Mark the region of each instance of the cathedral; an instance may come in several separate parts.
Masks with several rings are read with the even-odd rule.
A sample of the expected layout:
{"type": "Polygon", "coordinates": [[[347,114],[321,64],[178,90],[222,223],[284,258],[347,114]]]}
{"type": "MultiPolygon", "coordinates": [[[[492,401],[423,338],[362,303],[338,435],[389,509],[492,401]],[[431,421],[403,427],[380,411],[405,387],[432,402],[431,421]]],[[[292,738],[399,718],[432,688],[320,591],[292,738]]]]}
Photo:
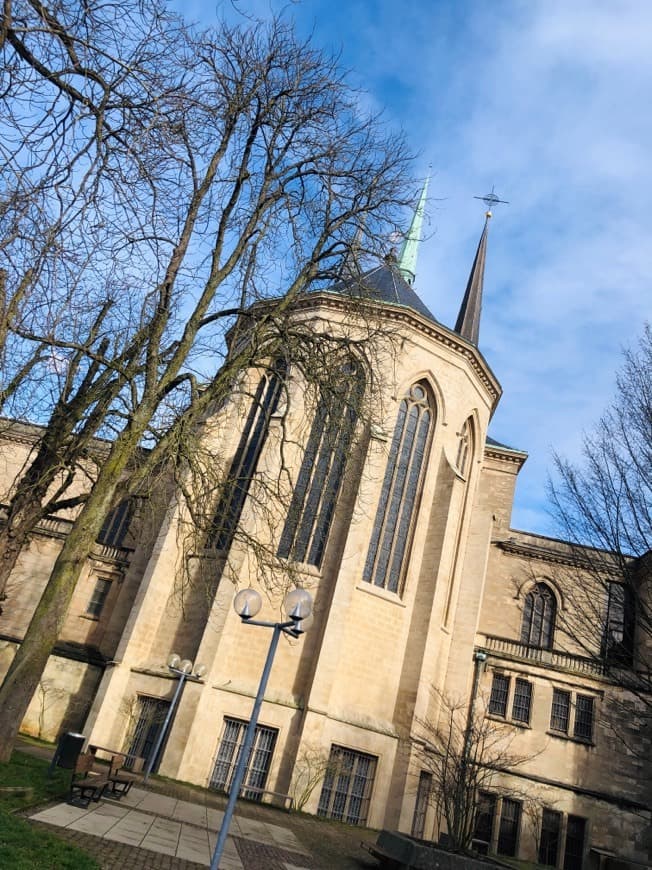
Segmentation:
{"type": "MultiPolygon", "coordinates": [[[[312,625],[298,638],[282,638],[267,685],[244,783],[244,796],[296,807],[325,818],[442,841],[450,836],[442,806],[441,766],[427,761],[458,712],[463,752],[489,772],[480,783],[473,841],[477,850],[560,868],[644,866],[651,860],[649,755],[640,752],[637,698],[604,666],[605,630],[623,655],[623,668],[649,661],[649,651],[630,625],[618,584],[594,591],[600,613],[594,637],[578,639],[561,630],[576,599],[567,584],[590,582],[568,543],[510,527],[514,490],[527,453],[493,440],[487,432],[502,389],[480,348],[481,307],[491,211],[487,215],[454,328],[442,325],[419,298],[416,265],[426,194],[424,188],[405,243],[361,275],[344,272],[339,282],[304,296],[297,315],[333,331],[351,329],[361,307],[373,313],[374,333],[392,335],[375,355],[374,419],[363,413],[365,381],[354,359],[343,360],[334,376],[342,382],[338,408],[308,401],[288,359],[271,360],[265,371],[249,371],[238,399],[221,405],[205,423],[205,435],[223,460],[222,487],[215,487],[215,520],[201,545],[186,546],[187,510],[169,486],[147,511],[137,501],[119,503],[108,517],[75,592],[64,629],[24,722],[23,731],[54,741],[65,730],[81,731],[92,745],[125,751],[167,777],[228,791],[270,641],[267,629],[244,624],[232,606],[237,589],[261,587],[263,620],[279,620],[284,588],[275,589],[260,573],[254,542],[261,542],[314,599],[312,625]],[[275,495],[260,480],[284,464],[275,495]],[[491,756],[491,735],[507,736],[499,755],[491,756]]],[[[0,674],[9,666],[71,520],[53,516],[40,524],[17,566],[0,623],[0,674]]],[[[16,423],[1,431],[4,487],[8,489],[38,435],[38,428],[16,423]]]]}

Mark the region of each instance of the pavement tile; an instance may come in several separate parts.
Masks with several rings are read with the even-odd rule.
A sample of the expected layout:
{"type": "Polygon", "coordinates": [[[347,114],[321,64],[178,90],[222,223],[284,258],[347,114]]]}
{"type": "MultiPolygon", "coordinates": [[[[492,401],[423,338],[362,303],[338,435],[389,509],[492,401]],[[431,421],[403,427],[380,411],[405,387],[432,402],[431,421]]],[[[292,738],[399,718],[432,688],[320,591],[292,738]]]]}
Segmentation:
{"type": "MultiPolygon", "coordinates": [[[[229,836],[226,841],[222,857],[220,861],[220,866],[219,870],[243,870],[244,865],[240,857],[234,840],[229,836]]],[[[217,840],[217,834],[213,834],[209,832],[209,850],[211,858],[213,854],[217,840]]]]}
{"type": "Polygon", "coordinates": [[[136,806],[137,809],[159,815],[171,817],[175,811],[176,806],[179,802],[177,799],[163,795],[153,794],[145,794],[136,806]]]}
{"type": "Polygon", "coordinates": [[[134,845],[139,845],[146,835],[154,822],[155,817],[131,809],[128,814],[117,822],[104,836],[109,839],[134,845]]]}
{"type": "Polygon", "coordinates": [[[207,808],[207,825],[210,830],[218,831],[221,826],[224,815],[223,811],[212,808],[207,808]]]}
{"type": "Polygon", "coordinates": [[[173,813],[171,814],[174,819],[194,825],[205,827],[207,826],[207,814],[206,807],[198,804],[195,804],[182,800],[178,801],[173,813]]]}
{"type": "Polygon", "coordinates": [[[68,828],[84,832],[101,837],[105,835],[118,821],[114,816],[98,813],[95,811],[84,816],[74,821],[67,826],[68,828]]]}
{"type": "Polygon", "coordinates": [[[273,842],[289,851],[292,851],[306,854],[310,854],[302,845],[294,833],[290,829],[269,823],[267,823],[267,827],[270,832],[273,842]]]}
{"type": "Polygon", "coordinates": [[[66,804],[58,804],[58,805],[33,815],[30,818],[62,827],[68,826],[71,822],[75,821],[92,812],[92,807],[83,808],[66,804]]]}

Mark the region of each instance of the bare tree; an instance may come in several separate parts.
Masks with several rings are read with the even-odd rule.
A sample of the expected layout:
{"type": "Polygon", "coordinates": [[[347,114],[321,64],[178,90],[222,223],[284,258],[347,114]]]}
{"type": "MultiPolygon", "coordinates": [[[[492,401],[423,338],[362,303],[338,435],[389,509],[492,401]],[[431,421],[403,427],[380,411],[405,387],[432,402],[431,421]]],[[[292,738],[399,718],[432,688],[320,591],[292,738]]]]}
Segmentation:
{"type": "Polygon", "coordinates": [[[482,703],[474,703],[470,709],[466,702],[453,700],[434,692],[438,713],[432,718],[420,719],[410,741],[410,747],[422,770],[427,771],[432,777],[428,800],[434,808],[440,831],[444,821],[451,850],[466,853],[471,851],[483,794],[496,786],[497,780],[501,780],[501,795],[517,795],[522,800],[525,796],[522,792],[507,788],[501,774],[511,773],[534,756],[517,754],[512,747],[516,729],[508,724],[485,718],[482,703]]]}
{"type": "MultiPolygon", "coordinates": [[[[309,323],[297,315],[309,294],[335,277],[356,233],[358,250],[371,251],[396,225],[397,210],[405,201],[404,175],[409,161],[401,138],[387,136],[378,120],[364,115],[334,60],[297,39],[287,24],[227,26],[198,34],[175,22],[173,45],[156,9],[141,31],[149,33],[148,51],[159,58],[141,88],[141,67],[115,59],[130,95],[112,114],[115,89],[98,80],[94,63],[119,58],[122,33],[113,5],[93,4],[93,17],[63,0],[51,12],[33,0],[19,6],[32,23],[23,28],[5,20],[6,49],[44,102],[67,100],[65,117],[81,114],[94,130],[87,147],[101,152],[90,214],[103,222],[88,257],[98,306],[84,305],[89,286],[75,281],[63,302],[66,311],[79,310],[81,319],[61,315],[26,328],[22,314],[9,330],[17,341],[54,350],[63,359],[63,391],[57,377],[47,380],[44,429],[45,460],[38,450],[16,485],[11,501],[26,497],[33,510],[14,549],[18,551],[39,511],[76,506],[79,512],[0,692],[0,757],[5,758],[59,631],[83,563],[117,494],[135,490],[165,461],[182,463],[186,436],[231,394],[244,371],[274,360],[291,335],[290,362],[308,355],[309,323]],[[93,471],[88,491],[73,502],[60,493],[49,501],[52,462],[68,471],[88,461],[87,441],[94,434],[109,439],[108,453],[93,471]],[[103,204],[105,186],[113,195],[103,204]]],[[[41,244],[48,267],[39,273],[30,298],[36,299],[43,283],[70,254],[89,221],[85,220],[60,237],[58,218],[52,223],[56,246],[41,244]]],[[[323,372],[326,349],[340,355],[343,342],[321,327],[320,364],[303,365],[305,371],[323,372]]],[[[78,183],[76,167],[55,183],[40,186],[37,193],[49,204],[61,185],[78,183]]],[[[74,157],[79,146],[76,131],[71,141],[43,148],[50,155],[68,147],[74,157]]],[[[19,250],[13,293],[28,269],[19,250]]],[[[150,11],[136,3],[130,12],[138,21],[150,11]]],[[[83,200],[85,189],[70,195],[83,200]]]]}
{"type": "Polygon", "coordinates": [[[568,601],[558,625],[571,645],[595,661],[597,668],[617,685],[619,690],[610,694],[609,706],[615,730],[633,751],[648,753],[652,719],[652,675],[650,656],[652,649],[652,580],[650,554],[652,546],[652,331],[647,325],[637,347],[624,353],[624,363],[616,378],[617,392],[611,404],[593,430],[584,439],[582,458],[577,464],[555,456],[556,475],[549,487],[553,512],[563,536],[570,544],[570,557],[559,578],[568,601]],[[634,708],[637,734],[634,738],[624,723],[631,723],[634,708]]]}

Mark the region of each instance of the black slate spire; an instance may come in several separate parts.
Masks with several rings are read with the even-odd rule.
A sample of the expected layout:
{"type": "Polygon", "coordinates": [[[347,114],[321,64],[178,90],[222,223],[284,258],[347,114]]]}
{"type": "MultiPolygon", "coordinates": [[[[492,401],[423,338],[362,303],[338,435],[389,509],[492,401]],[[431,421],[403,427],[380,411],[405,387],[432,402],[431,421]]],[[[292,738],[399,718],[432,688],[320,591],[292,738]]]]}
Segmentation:
{"type": "Polygon", "coordinates": [[[487,210],[483,231],[478,246],[462,303],[454,330],[461,336],[477,346],[478,345],[486,255],[488,227],[491,212],[487,210]]]}

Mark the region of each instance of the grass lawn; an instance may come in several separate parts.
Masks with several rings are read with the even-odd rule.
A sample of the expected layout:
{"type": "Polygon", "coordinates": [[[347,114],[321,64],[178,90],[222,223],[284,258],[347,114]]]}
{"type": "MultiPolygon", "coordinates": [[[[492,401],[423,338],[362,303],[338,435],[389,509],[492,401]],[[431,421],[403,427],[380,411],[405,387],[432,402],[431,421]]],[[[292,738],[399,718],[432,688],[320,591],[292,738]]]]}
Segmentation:
{"type": "Polygon", "coordinates": [[[99,865],[81,850],[60,840],[51,834],[34,827],[24,820],[13,815],[11,811],[25,808],[57,798],[65,798],[69,784],[70,772],[57,770],[50,779],[47,775],[48,762],[14,750],[11,762],[0,764],[0,789],[15,786],[32,790],[22,794],[10,794],[0,791],[0,867],[15,870],[99,870],[99,865]]]}

